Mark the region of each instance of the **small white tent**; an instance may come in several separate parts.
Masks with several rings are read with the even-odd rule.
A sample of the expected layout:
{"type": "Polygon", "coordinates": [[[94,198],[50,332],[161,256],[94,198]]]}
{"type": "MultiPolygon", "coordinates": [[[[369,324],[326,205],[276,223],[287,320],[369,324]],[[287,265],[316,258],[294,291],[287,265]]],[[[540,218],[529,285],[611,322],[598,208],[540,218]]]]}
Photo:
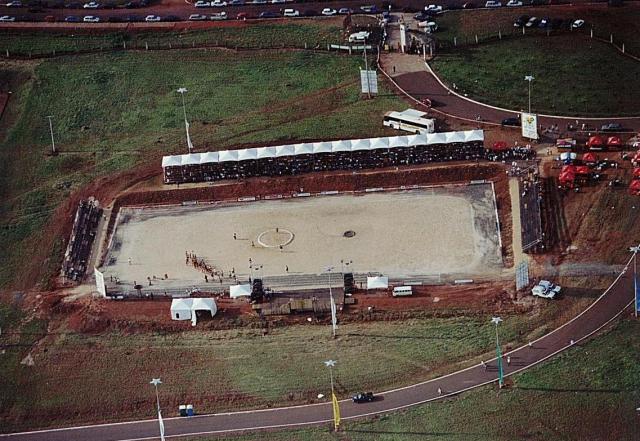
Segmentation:
{"type": "Polygon", "coordinates": [[[248,284],[243,284],[239,285],[234,285],[230,286],[230,297],[232,298],[245,297],[249,297],[251,294],[251,286],[248,284]]]}
{"type": "Polygon", "coordinates": [[[187,298],[181,299],[173,299],[171,306],[171,316],[173,320],[187,320],[191,319],[192,313],[192,309],[193,299],[187,298]]]}
{"type": "Polygon", "coordinates": [[[367,289],[387,289],[388,287],[388,277],[384,276],[380,276],[378,277],[367,277],[367,289]]]}
{"type": "Polygon", "coordinates": [[[217,313],[217,306],[213,298],[192,298],[192,304],[191,309],[194,315],[196,311],[206,311],[210,312],[212,317],[217,313]]]}

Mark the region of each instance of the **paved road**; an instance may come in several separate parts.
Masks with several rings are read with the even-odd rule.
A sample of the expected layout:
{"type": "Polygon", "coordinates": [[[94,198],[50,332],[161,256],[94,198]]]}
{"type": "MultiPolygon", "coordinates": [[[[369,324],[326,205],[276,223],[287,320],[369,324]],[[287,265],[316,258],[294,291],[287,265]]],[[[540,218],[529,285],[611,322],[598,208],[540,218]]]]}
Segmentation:
{"type": "MultiPolygon", "coordinates": [[[[631,305],[633,297],[633,271],[626,272],[628,264],[611,286],[586,310],[571,321],[536,341],[508,353],[512,363],[504,366],[506,375],[511,375],[537,364],[570,347],[572,339],[576,345],[612,321],[631,305]]],[[[289,428],[325,424],[331,420],[331,407],[326,403],[311,405],[209,415],[190,418],[171,418],[165,420],[166,436],[202,435],[274,428],[289,428]]],[[[497,374],[496,359],[487,362],[487,369],[478,365],[432,380],[410,386],[381,393],[378,400],[371,403],[356,405],[347,400],[341,402],[342,418],[346,420],[384,413],[435,400],[496,381],[497,374]],[[442,396],[437,392],[442,389],[442,396]]],[[[0,439],[19,441],[126,441],[156,439],[158,432],[157,422],[152,420],[130,422],[1,435],[0,439]]]]}

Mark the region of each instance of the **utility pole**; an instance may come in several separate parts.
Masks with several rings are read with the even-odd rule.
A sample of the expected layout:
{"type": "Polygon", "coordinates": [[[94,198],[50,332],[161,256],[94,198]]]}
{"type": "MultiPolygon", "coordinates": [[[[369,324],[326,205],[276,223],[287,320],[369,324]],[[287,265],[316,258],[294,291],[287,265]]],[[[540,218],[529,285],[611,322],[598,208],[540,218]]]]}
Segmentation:
{"type": "Polygon", "coordinates": [[[367,91],[367,95],[370,100],[371,97],[370,89],[369,74],[368,66],[367,51],[367,44],[366,39],[365,37],[363,46],[364,48],[364,53],[365,69],[366,77],[367,91]]]}
{"type": "Polygon", "coordinates": [[[531,114],[531,84],[534,79],[535,78],[531,75],[527,75],[526,77],[525,75],[525,81],[528,81],[528,113],[531,114]]]}
{"type": "Polygon", "coordinates": [[[57,155],[57,151],[56,150],[54,136],[52,124],[52,120],[53,116],[52,115],[48,115],[50,116],[47,116],[49,123],[50,132],[52,147],[52,154],[53,156],[57,155]]]}

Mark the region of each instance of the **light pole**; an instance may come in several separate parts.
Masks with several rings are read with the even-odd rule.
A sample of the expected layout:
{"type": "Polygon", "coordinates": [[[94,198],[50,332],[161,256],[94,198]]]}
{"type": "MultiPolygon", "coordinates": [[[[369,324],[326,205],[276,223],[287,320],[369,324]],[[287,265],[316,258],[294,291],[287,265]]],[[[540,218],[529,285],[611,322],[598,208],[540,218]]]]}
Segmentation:
{"type": "Polygon", "coordinates": [[[328,267],[325,271],[329,274],[329,290],[330,302],[332,321],[332,332],[333,338],[336,338],[337,322],[337,316],[336,305],[332,293],[331,274],[335,268],[332,266],[328,267]]]}
{"type": "Polygon", "coordinates": [[[634,313],[636,318],[638,318],[638,314],[640,307],[640,301],[638,281],[637,274],[637,256],[640,251],[640,245],[636,246],[629,249],[634,253],[634,275],[633,273],[634,281],[634,313]]]}
{"type": "Polygon", "coordinates": [[[334,428],[336,432],[339,428],[340,420],[340,413],[339,404],[334,391],[333,367],[335,366],[336,362],[335,360],[324,361],[325,366],[329,367],[330,372],[331,386],[331,390],[332,404],[334,420],[334,428]]]}
{"type": "Polygon", "coordinates": [[[503,321],[500,317],[492,317],[491,322],[495,324],[496,346],[496,350],[498,366],[499,380],[499,387],[502,388],[504,383],[503,376],[503,372],[502,357],[500,347],[498,332],[498,327],[499,323],[503,321]]]}
{"type": "Polygon", "coordinates": [[[48,115],[50,116],[47,116],[49,123],[50,133],[52,145],[52,155],[56,155],[57,154],[55,144],[53,129],[52,124],[52,120],[53,116],[52,115],[48,115]]]}
{"type": "Polygon", "coordinates": [[[153,378],[150,383],[154,386],[156,395],[156,400],[158,416],[158,420],[160,433],[160,437],[161,441],[165,441],[164,432],[164,427],[163,420],[162,420],[160,407],[158,389],[158,385],[162,383],[160,378],[153,378]]]}
{"type": "Polygon", "coordinates": [[[181,94],[183,107],[183,111],[185,126],[187,141],[189,154],[191,154],[193,147],[193,146],[190,139],[189,130],[189,124],[187,118],[186,111],[186,107],[184,95],[188,90],[186,88],[182,87],[178,89],[177,88],[177,92],[181,94]]]}
{"type": "Polygon", "coordinates": [[[535,79],[532,75],[528,75],[524,77],[525,81],[528,81],[528,112],[531,113],[531,84],[534,79],[535,79]]]}

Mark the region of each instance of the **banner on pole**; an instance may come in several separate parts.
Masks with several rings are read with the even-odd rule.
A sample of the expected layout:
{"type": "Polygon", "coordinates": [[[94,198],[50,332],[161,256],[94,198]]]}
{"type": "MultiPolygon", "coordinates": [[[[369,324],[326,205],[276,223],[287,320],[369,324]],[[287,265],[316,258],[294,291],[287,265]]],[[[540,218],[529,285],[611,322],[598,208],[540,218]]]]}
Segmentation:
{"type": "Polygon", "coordinates": [[[160,431],[160,437],[161,441],[165,441],[165,430],[163,420],[162,418],[160,409],[158,407],[158,419],[160,431]]]}
{"type": "Polygon", "coordinates": [[[96,268],[94,266],[94,273],[96,284],[97,291],[104,297],[106,297],[106,288],[104,280],[104,276],[102,272],[101,272],[96,268]]]}
{"type": "Polygon", "coordinates": [[[639,311],[640,313],[640,284],[638,281],[638,277],[636,273],[634,276],[634,282],[635,302],[635,314],[637,318],[639,311]]]}
{"type": "Polygon", "coordinates": [[[522,136],[526,138],[533,139],[538,139],[537,124],[537,115],[523,112],[521,115],[521,122],[522,136]]]}
{"type": "Polygon", "coordinates": [[[377,75],[375,70],[360,70],[361,82],[361,93],[365,94],[366,93],[374,94],[378,94],[377,75]]]}
{"type": "Polygon", "coordinates": [[[191,152],[193,149],[193,145],[190,138],[189,129],[190,126],[187,120],[185,120],[186,131],[186,135],[189,152],[191,152]]]}
{"type": "Polygon", "coordinates": [[[336,396],[334,392],[332,390],[332,401],[334,420],[334,427],[336,431],[338,430],[340,423],[340,412],[339,403],[336,396]]]}
{"type": "Polygon", "coordinates": [[[335,335],[337,328],[337,310],[336,305],[334,299],[334,298],[331,294],[330,299],[331,313],[332,319],[332,323],[333,331],[334,335],[335,335]]]}

